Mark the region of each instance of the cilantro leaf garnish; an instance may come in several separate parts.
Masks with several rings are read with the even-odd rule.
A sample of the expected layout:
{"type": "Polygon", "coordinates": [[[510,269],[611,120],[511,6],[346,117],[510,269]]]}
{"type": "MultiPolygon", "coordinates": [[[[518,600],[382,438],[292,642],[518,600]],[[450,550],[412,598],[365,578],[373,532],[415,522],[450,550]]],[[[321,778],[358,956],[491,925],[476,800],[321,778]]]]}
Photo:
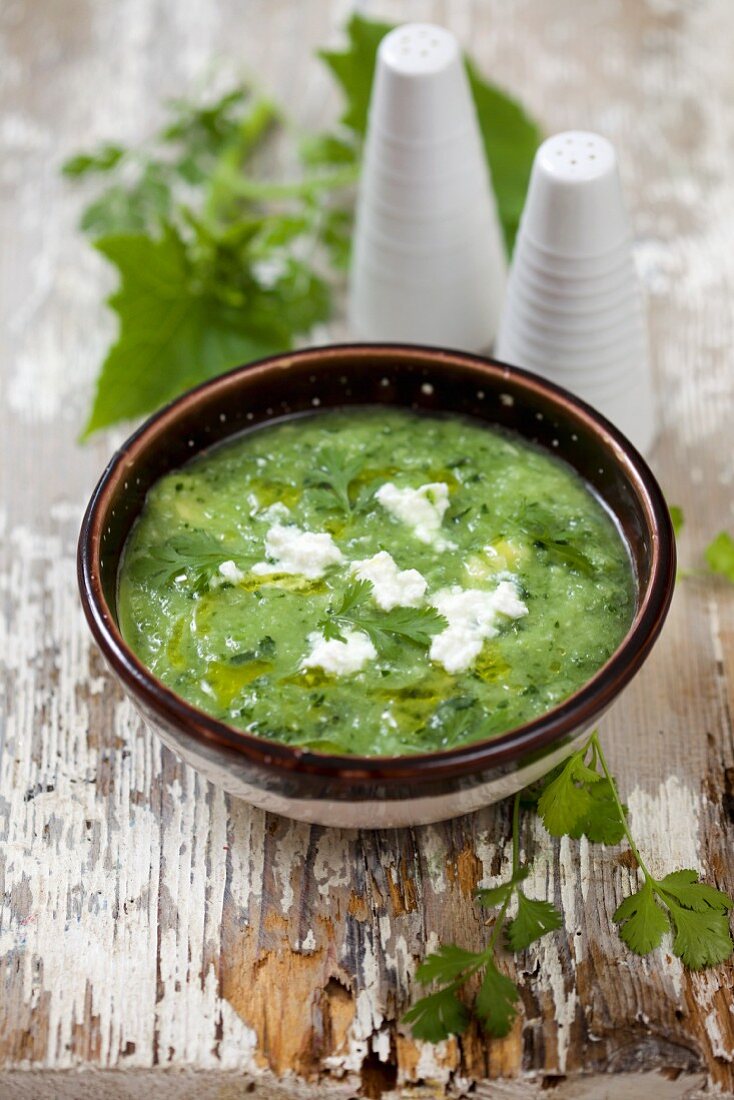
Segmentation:
{"type": "Polygon", "coordinates": [[[368,635],[379,654],[386,657],[394,654],[396,645],[405,642],[426,647],[430,644],[432,636],[447,626],[446,619],[431,607],[412,608],[397,607],[387,612],[367,606],[373,587],[367,580],[354,580],[346,587],[338,604],[331,607],[318,626],[325,638],[344,640],[343,630],[347,629],[360,630],[368,635]]]}
{"type": "Polygon", "coordinates": [[[316,468],[308,476],[306,484],[323,488],[332,493],[341,509],[346,513],[350,513],[352,509],[352,504],[349,493],[350,486],[362,469],[363,461],[359,458],[345,463],[340,457],[332,453],[324,453],[316,457],[316,468]]]}
{"type": "Polygon", "coordinates": [[[192,582],[195,588],[200,588],[218,568],[223,561],[231,559],[244,568],[248,567],[250,561],[239,556],[213,536],[204,531],[193,530],[178,533],[165,541],[147,547],[144,553],[136,553],[129,563],[130,575],[137,580],[158,587],[170,584],[180,575],[185,575],[188,582],[192,582]]]}

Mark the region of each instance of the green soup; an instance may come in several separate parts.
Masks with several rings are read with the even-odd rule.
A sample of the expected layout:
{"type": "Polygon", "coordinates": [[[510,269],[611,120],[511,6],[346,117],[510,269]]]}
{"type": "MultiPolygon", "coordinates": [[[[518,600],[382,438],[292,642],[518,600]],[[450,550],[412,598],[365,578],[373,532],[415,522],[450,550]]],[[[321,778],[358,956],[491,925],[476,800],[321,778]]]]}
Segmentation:
{"type": "Polygon", "coordinates": [[[320,413],[260,428],[200,456],[154,485],[125,548],[119,576],[119,613],[124,637],[148,668],[178,694],[218,718],[271,739],[329,752],[394,755],[442,749],[499,734],[547,711],[581,686],[610,656],[631,624],[635,591],[627,549],[605,509],[569,467],[519,439],[457,417],[439,418],[380,408],[320,413]]]}

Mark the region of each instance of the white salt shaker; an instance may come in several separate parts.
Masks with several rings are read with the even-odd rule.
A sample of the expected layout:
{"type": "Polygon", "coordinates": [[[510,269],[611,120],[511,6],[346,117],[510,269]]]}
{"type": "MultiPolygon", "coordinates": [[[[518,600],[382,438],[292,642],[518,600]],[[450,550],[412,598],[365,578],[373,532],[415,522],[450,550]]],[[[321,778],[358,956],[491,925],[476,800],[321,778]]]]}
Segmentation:
{"type": "Polygon", "coordinates": [[[608,417],[643,453],[651,448],[657,429],[642,298],[633,260],[631,235],[623,198],[615,150],[610,142],[595,133],[572,131],[550,137],[537,152],[513,258],[497,344],[497,358],[540,374],[576,393],[608,417]]]}
{"type": "Polygon", "coordinates": [[[379,47],[358,200],[350,284],[349,314],[352,331],[359,340],[437,344],[473,351],[488,350],[496,334],[505,281],[505,252],[479,128],[459,45],[450,32],[429,24],[410,24],[396,28],[385,37],[379,47]]]}

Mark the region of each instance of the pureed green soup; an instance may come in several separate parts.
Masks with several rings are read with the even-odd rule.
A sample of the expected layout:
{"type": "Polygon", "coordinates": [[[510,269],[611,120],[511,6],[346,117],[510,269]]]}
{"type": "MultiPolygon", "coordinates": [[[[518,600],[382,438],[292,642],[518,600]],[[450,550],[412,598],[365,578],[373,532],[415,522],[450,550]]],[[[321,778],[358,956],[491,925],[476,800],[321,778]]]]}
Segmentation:
{"type": "Polygon", "coordinates": [[[259,428],[196,458],[152,487],[125,549],[118,582],[122,634],[146,666],[175,692],[221,720],[271,739],[328,752],[393,755],[437,750],[499,734],[547,711],[586,682],[618,646],[634,614],[634,585],[627,551],[610,517],[571,468],[519,439],[457,417],[432,417],[382,408],[321,413],[259,428]]]}

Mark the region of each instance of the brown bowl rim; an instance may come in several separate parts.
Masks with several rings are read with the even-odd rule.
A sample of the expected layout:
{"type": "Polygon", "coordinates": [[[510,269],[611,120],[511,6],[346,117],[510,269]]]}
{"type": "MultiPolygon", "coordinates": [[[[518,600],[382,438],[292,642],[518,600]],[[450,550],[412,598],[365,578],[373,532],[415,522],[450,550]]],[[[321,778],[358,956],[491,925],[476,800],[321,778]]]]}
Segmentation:
{"type": "Polygon", "coordinates": [[[148,714],[200,741],[232,748],[268,772],[303,772],[349,786],[361,780],[385,785],[461,777],[527,757],[592,725],[641,667],[660,632],[672,599],[676,569],[676,546],[670,515],[659,485],[647,462],[628,439],[596,410],[561,387],[526,370],[489,357],[425,345],[392,343],[342,343],[277,354],[234,368],[185,392],[149,417],[114,453],[93,491],[82,522],[77,552],[77,572],[82,605],[89,627],[111,669],[148,714]],[[560,405],[601,439],[614,462],[622,468],[642,504],[652,542],[650,579],[628,632],[610,658],[580,689],[545,714],[494,738],[427,753],[396,756],[354,756],[319,753],[267,739],[226,724],[189,703],[155,678],[126,645],[104,595],[100,573],[100,553],[107,505],[120,480],[129,476],[149,440],[207,393],[234,385],[241,375],[285,369],[292,363],[313,361],[321,366],[334,358],[343,368],[345,355],[353,360],[399,361],[437,368],[452,364],[474,367],[560,405]]]}

